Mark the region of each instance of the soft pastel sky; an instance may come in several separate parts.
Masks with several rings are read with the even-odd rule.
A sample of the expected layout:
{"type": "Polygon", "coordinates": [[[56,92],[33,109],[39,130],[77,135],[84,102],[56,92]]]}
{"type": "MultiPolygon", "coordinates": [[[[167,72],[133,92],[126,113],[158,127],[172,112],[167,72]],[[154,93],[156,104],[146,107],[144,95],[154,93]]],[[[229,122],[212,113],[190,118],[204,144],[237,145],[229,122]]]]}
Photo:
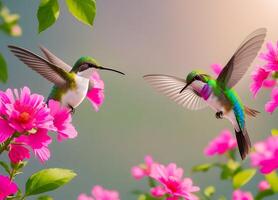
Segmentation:
{"type": "MultiPolygon", "coordinates": [[[[203,155],[203,149],[210,139],[216,136],[223,128],[229,128],[232,132],[232,127],[228,121],[215,119],[213,111],[207,109],[196,112],[185,110],[156,92],[143,81],[142,76],[149,73],[162,73],[184,77],[193,69],[199,68],[211,73],[209,66],[213,63],[225,64],[244,38],[251,32],[260,27],[266,27],[268,31],[267,40],[275,42],[278,38],[278,0],[235,0],[231,1],[215,0],[142,0],[138,1],[124,0],[97,0],[97,7],[98,11],[94,28],[88,27],[78,22],[68,14],[64,1],[60,0],[62,7],[59,20],[53,27],[38,35],[37,30],[36,12],[39,1],[21,0],[3,0],[12,10],[21,14],[20,22],[23,28],[23,36],[19,38],[10,38],[1,34],[0,39],[1,51],[5,56],[9,65],[10,78],[7,85],[2,85],[0,88],[29,86],[33,91],[47,96],[50,89],[51,84],[25,66],[7,50],[6,45],[11,44],[22,46],[39,53],[38,44],[42,44],[70,64],[74,63],[76,59],[82,55],[92,56],[105,66],[113,67],[125,72],[127,76],[123,77],[113,73],[101,72],[106,85],[106,97],[105,102],[99,113],[95,112],[88,101],[84,102],[79,108],[74,116],[74,123],[79,133],[78,139],[61,143],[54,142],[51,146],[52,152],[52,157],[46,165],[40,165],[35,159],[29,164],[24,175],[20,175],[19,179],[25,179],[37,170],[47,167],[62,167],[72,169],[78,173],[78,177],[71,183],[62,189],[49,193],[56,199],[75,199],[80,192],[90,192],[92,185],[99,184],[107,188],[119,190],[123,199],[136,199],[129,191],[136,188],[144,188],[144,183],[134,181],[130,175],[130,168],[143,160],[144,155],[149,154],[153,155],[156,160],[163,163],[174,162],[185,169],[186,175],[191,175],[190,170],[193,165],[208,161],[203,155]]],[[[277,113],[270,115],[264,112],[264,103],[269,97],[269,92],[261,92],[256,100],[252,99],[249,91],[250,75],[251,71],[260,63],[256,60],[242,81],[238,84],[236,88],[244,103],[263,112],[257,119],[246,119],[251,139],[254,143],[270,134],[271,128],[277,128],[277,113]]],[[[226,195],[230,195],[229,189],[230,185],[217,180],[217,171],[213,171],[207,175],[201,174],[193,176],[195,182],[202,187],[213,184],[226,195]]],[[[255,186],[251,184],[246,189],[255,190],[255,186]]]]}

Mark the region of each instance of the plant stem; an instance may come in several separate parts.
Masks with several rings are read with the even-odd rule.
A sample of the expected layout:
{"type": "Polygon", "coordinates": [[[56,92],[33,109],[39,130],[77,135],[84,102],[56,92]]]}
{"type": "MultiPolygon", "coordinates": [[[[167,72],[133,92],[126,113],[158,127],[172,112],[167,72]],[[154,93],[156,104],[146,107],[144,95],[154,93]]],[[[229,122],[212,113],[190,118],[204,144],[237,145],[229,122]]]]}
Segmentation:
{"type": "Polygon", "coordinates": [[[8,147],[12,141],[15,137],[14,135],[12,136],[5,141],[3,145],[3,146],[0,147],[0,154],[1,154],[6,150],[7,150],[8,147]]]}

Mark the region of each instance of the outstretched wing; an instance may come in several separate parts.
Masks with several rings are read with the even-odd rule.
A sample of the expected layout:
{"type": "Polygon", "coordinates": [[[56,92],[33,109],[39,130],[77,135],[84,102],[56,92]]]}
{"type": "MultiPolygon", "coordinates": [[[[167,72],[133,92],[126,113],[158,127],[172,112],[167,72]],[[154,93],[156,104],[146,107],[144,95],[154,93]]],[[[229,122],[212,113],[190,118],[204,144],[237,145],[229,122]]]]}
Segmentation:
{"type": "MultiPolygon", "coordinates": [[[[59,58],[51,52],[46,48],[40,45],[41,46],[39,46],[41,50],[44,54],[47,60],[60,68],[66,71],[66,72],[70,72],[72,68],[72,67],[59,58]]],[[[94,84],[92,80],[90,80],[89,83],[89,90],[93,88],[94,84]]]]}
{"type": "Polygon", "coordinates": [[[255,31],[248,36],[240,46],[226,65],[222,71],[219,75],[217,79],[218,84],[223,88],[227,87],[231,88],[237,84],[237,83],[243,76],[247,71],[250,65],[257,55],[258,51],[260,50],[265,38],[266,34],[266,29],[264,28],[260,28],[255,31]]]}
{"type": "Polygon", "coordinates": [[[15,46],[9,45],[8,47],[10,48],[11,52],[13,52],[15,56],[16,56],[24,63],[33,70],[35,71],[54,84],[59,87],[66,87],[69,81],[73,81],[72,80],[69,75],[67,77],[67,72],[53,64],[41,57],[25,49],[15,46]]]}
{"type": "Polygon", "coordinates": [[[71,66],[67,64],[62,60],[55,55],[46,48],[42,46],[39,46],[39,47],[45,56],[46,59],[50,62],[62,69],[66,71],[66,72],[70,72],[72,68],[71,66]]]}
{"type": "Polygon", "coordinates": [[[178,103],[178,104],[191,110],[198,110],[206,107],[207,105],[205,101],[194,91],[192,87],[187,87],[181,94],[180,92],[181,90],[186,84],[185,80],[172,76],[156,74],[153,74],[149,75],[145,75],[143,78],[151,85],[160,92],[167,96],[171,99],[178,103]]]}

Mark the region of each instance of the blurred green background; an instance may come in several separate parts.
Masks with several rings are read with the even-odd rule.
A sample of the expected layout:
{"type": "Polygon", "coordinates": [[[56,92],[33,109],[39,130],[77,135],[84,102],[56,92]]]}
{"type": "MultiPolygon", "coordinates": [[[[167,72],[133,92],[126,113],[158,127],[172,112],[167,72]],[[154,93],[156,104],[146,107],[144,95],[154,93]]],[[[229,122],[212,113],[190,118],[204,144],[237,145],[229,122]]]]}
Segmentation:
{"type": "MultiPolygon", "coordinates": [[[[109,72],[100,72],[105,82],[105,103],[97,114],[86,99],[79,108],[74,116],[74,123],[79,133],[76,139],[61,143],[55,142],[51,144],[52,155],[50,160],[44,165],[33,159],[28,165],[24,174],[17,177],[21,186],[32,173],[46,167],[62,167],[72,169],[78,173],[78,177],[68,185],[50,194],[56,199],[74,199],[82,192],[90,193],[92,186],[98,184],[110,189],[120,190],[122,199],[136,199],[129,191],[136,188],[145,188],[146,183],[134,181],[130,174],[130,167],[142,162],[144,155],[149,154],[156,160],[163,163],[175,162],[184,169],[187,176],[192,176],[195,183],[203,188],[208,185],[215,184],[218,190],[229,198],[231,193],[230,185],[218,179],[218,171],[214,170],[206,174],[191,175],[190,170],[192,166],[209,160],[203,156],[203,150],[207,143],[223,129],[228,128],[233,131],[229,122],[225,120],[217,120],[211,110],[207,109],[195,112],[186,110],[156,92],[143,81],[142,76],[149,73],[162,73],[184,77],[193,69],[200,68],[212,73],[209,67],[212,63],[225,64],[245,37],[256,28],[264,27],[268,29],[267,40],[276,42],[278,38],[278,1],[274,0],[237,0],[229,1],[213,0],[209,1],[191,0],[142,0],[138,1],[122,0],[97,0],[97,15],[93,29],[78,22],[68,13],[63,1],[59,1],[62,7],[59,20],[53,27],[38,35],[37,30],[36,12],[39,1],[21,0],[4,0],[3,2],[14,12],[18,12],[21,16],[20,23],[23,29],[23,36],[19,38],[10,38],[2,34],[0,36],[1,49],[9,65],[9,82],[5,85],[1,85],[1,89],[28,86],[34,91],[47,96],[50,89],[51,84],[29,69],[10,53],[6,46],[10,44],[22,46],[39,53],[38,44],[44,45],[68,63],[73,64],[80,55],[92,56],[105,66],[111,66],[127,73],[125,77],[109,72]]],[[[244,78],[236,88],[244,103],[263,112],[255,119],[246,121],[253,143],[270,135],[270,130],[277,127],[277,112],[271,115],[264,112],[264,104],[269,98],[269,91],[260,92],[256,100],[252,99],[249,89],[250,73],[260,62],[256,60],[244,78]]],[[[256,183],[254,181],[244,188],[256,191],[256,183]]],[[[249,166],[249,160],[244,162],[249,166]]]]}

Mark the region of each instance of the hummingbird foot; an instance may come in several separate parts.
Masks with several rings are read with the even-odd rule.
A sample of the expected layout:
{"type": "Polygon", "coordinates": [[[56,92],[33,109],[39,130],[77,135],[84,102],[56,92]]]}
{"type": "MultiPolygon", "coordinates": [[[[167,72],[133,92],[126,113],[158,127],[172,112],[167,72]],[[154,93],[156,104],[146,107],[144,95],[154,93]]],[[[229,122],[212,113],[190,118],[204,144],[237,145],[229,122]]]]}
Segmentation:
{"type": "Polygon", "coordinates": [[[223,119],[223,112],[221,111],[217,112],[216,111],[215,117],[218,119],[223,119]]]}
{"type": "Polygon", "coordinates": [[[70,105],[67,106],[71,109],[70,113],[73,115],[75,112],[75,108],[70,105]]]}

